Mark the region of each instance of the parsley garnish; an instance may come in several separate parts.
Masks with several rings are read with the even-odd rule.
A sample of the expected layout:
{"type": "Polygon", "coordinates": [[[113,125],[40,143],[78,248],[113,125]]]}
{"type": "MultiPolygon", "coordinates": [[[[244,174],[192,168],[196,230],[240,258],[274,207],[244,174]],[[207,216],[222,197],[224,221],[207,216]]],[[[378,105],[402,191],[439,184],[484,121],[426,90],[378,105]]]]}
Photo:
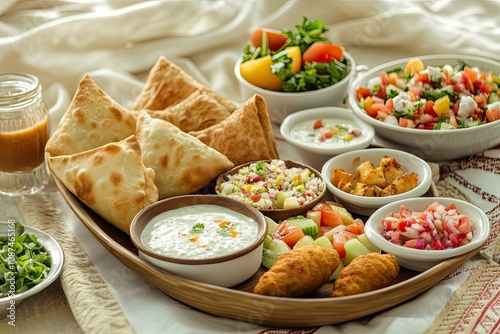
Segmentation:
{"type": "Polygon", "coordinates": [[[196,223],[192,228],[190,232],[192,234],[198,234],[202,233],[205,227],[206,226],[202,223],[196,223]]]}

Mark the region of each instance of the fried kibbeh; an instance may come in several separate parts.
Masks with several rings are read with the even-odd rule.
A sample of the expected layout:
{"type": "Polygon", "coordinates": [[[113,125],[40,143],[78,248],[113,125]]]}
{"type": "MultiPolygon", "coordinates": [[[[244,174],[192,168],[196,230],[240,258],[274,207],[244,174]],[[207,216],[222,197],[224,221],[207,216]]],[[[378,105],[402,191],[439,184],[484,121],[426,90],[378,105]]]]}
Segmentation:
{"type": "Polygon", "coordinates": [[[376,252],[372,252],[356,257],[345,267],[341,270],[338,277],[334,283],[333,288],[332,297],[339,297],[353,295],[367,292],[383,288],[388,286],[395,280],[399,273],[400,268],[396,258],[393,254],[383,254],[376,252]]]}
{"type": "Polygon", "coordinates": [[[314,291],[321,287],[329,278],[340,262],[339,254],[336,250],[315,245],[307,245],[287,252],[279,257],[267,272],[262,275],[253,290],[255,294],[283,297],[297,297],[305,295],[314,291]]]}

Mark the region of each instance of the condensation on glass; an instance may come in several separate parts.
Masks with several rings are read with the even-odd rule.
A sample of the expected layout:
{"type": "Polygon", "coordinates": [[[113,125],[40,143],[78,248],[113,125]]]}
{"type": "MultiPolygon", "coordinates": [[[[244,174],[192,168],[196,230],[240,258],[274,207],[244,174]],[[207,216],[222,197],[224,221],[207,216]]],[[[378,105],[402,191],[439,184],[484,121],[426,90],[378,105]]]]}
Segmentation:
{"type": "Polygon", "coordinates": [[[37,77],[23,73],[5,73],[0,75],[0,194],[11,196],[16,196],[33,194],[41,190],[48,183],[48,173],[44,157],[45,146],[49,136],[50,130],[49,114],[42,97],[42,88],[37,77]]]}

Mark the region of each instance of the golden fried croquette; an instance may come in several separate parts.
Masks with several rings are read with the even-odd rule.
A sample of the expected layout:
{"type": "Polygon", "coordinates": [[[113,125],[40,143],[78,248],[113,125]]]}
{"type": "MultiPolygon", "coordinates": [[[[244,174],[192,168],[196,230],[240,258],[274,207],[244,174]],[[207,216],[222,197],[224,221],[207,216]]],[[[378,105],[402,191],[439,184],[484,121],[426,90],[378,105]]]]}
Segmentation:
{"type": "Polygon", "coordinates": [[[338,277],[334,283],[333,288],[332,297],[348,296],[371,291],[386,287],[390,285],[395,280],[399,273],[400,268],[396,258],[393,254],[383,254],[376,252],[365,254],[355,258],[345,267],[340,272],[338,277]]]}
{"type": "Polygon", "coordinates": [[[341,261],[336,250],[315,245],[308,245],[302,247],[293,249],[285,253],[278,258],[268,271],[262,275],[253,290],[255,294],[284,297],[298,297],[312,292],[316,290],[326,283],[341,261]]]}

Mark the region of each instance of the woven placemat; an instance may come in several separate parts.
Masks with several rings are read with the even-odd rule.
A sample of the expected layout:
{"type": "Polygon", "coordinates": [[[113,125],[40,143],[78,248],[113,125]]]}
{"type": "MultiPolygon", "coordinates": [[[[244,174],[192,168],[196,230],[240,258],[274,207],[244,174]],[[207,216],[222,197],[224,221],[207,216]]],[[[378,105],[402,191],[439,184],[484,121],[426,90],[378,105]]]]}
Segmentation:
{"type": "Polygon", "coordinates": [[[16,198],[16,203],[25,224],[43,230],[55,238],[63,248],[65,259],[60,279],[36,298],[31,298],[22,303],[16,311],[17,322],[15,328],[2,322],[1,332],[8,326],[9,332],[32,333],[135,333],[120,305],[76,238],[64,221],[60,217],[51,200],[45,192],[37,195],[16,198]]]}

